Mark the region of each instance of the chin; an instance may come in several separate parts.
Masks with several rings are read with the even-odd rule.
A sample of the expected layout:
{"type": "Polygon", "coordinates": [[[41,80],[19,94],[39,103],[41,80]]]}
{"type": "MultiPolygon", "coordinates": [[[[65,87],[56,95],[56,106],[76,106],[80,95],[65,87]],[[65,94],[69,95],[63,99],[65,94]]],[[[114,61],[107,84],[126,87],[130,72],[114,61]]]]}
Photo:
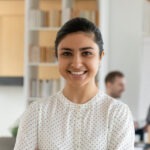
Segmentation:
{"type": "Polygon", "coordinates": [[[117,95],[119,96],[116,96],[116,98],[121,98],[121,95],[117,95]]]}
{"type": "Polygon", "coordinates": [[[74,81],[76,80],[72,81],[73,80],[66,82],[68,84],[74,87],[82,87],[89,84],[89,81],[74,81]]]}

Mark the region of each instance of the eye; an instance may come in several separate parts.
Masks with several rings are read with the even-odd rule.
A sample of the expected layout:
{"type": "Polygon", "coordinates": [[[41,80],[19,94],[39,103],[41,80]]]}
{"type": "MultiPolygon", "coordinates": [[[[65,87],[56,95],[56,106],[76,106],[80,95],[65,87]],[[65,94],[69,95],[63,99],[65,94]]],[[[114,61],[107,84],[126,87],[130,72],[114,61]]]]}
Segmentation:
{"type": "Polygon", "coordinates": [[[60,55],[67,56],[71,56],[73,54],[70,52],[64,52],[60,55]]]}
{"type": "Polygon", "coordinates": [[[86,51],[82,53],[83,56],[87,56],[92,55],[92,53],[88,51],[86,51]]]}

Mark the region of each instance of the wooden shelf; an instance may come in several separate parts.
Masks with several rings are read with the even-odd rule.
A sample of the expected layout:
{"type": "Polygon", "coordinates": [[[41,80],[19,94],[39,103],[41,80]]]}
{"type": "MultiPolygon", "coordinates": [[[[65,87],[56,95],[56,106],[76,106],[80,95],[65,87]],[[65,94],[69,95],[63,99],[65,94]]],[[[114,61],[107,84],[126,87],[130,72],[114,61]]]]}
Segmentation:
{"type": "Polygon", "coordinates": [[[58,65],[57,61],[55,64],[55,62],[53,63],[29,63],[29,66],[58,66],[58,65]]]}
{"type": "Polygon", "coordinates": [[[29,31],[57,31],[61,28],[59,27],[34,27],[29,29],[31,30],[29,31]]]}

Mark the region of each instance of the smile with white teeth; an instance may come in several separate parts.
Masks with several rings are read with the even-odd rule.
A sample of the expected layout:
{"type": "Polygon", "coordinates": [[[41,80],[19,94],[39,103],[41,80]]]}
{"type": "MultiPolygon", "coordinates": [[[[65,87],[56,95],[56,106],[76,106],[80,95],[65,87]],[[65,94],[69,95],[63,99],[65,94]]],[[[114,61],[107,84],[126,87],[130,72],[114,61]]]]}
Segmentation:
{"type": "Polygon", "coordinates": [[[72,71],[68,71],[73,75],[82,75],[87,71],[77,71],[79,72],[72,71]]]}
{"type": "Polygon", "coordinates": [[[71,74],[76,75],[80,75],[84,74],[84,71],[79,71],[81,72],[71,72],[71,74]]]}

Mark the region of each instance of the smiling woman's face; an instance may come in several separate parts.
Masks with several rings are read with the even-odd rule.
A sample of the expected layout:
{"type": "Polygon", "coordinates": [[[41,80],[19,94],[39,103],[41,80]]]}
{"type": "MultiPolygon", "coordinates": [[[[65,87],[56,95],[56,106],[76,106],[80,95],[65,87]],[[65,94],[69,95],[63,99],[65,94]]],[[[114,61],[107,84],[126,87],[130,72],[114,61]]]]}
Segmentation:
{"type": "Polygon", "coordinates": [[[100,61],[99,48],[97,44],[95,43],[93,39],[94,35],[92,34],[87,34],[83,32],[75,32],[77,33],[73,33],[69,34],[62,39],[58,46],[58,51],[57,49],[58,55],[58,63],[59,71],[64,78],[66,79],[68,85],[69,84],[70,84],[74,86],[81,86],[95,82],[95,77],[97,73],[100,61]]]}

